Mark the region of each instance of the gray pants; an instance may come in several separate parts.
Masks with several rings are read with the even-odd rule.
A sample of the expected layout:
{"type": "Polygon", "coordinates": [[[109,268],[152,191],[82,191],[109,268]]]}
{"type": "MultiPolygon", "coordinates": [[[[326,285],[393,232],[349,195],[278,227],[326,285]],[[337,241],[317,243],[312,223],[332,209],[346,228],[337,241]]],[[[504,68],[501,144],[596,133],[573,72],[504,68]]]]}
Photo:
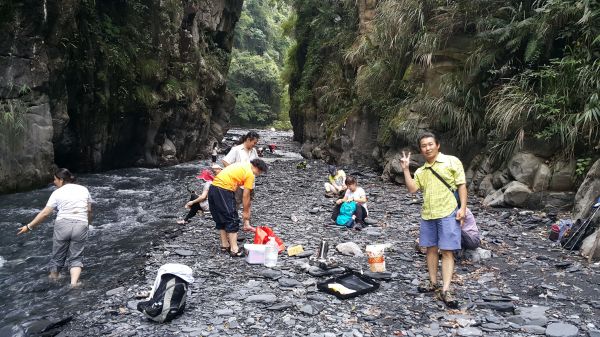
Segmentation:
{"type": "Polygon", "coordinates": [[[50,272],[59,272],[66,264],[69,268],[76,267],[83,267],[83,255],[84,245],[88,235],[88,223],[81,220],[61,219],[55,221],[54,228],[52,256],[50,263],[50,272]]]}

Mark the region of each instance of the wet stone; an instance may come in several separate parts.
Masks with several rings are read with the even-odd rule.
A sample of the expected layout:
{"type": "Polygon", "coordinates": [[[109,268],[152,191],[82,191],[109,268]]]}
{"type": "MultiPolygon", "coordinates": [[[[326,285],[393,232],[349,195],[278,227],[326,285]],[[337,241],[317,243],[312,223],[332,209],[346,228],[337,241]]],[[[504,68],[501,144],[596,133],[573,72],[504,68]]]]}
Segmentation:
{"type": "Polygon", "coordinates": [[[545,332],[546,336],[551,337],[574,337],[578,335],[579,329],[575,326],[571,324],[565,323],[553,323],[548,325],[545,332]]]}
{"type": "Polygon", "coordinates": [[[466,327],[464,328],[459,328],[457,332],[459,336],[481,336],[484,334],[483,333],[480,329],[473,327],[466,327]]]}
{"type": "Polygon", "coordinates": [[[303,286],[302,283],[294,279],[290,278],[280,278],[278,281],[280,286],[283,287],[291,288],[296,287],[301,287],[303,286]]]}
{"type": "Polygon", "coordinates": [[[515,307],[513,303],[511,302],[478,302],[476,307],[490,309],[502,312],[513,312],[515,307]]]}
{"type": "Polygon", "coordinates": [[[267,306],[267,310],[277,311],[281,311],[289,308],[293,306],[291,303],[287,303],[286,302],[282,303],[276,304],[275,305],[268,307],[267,306]]]}
{"type": "Polygon", "coordinates": [[[225,309],[219,309],[214,311],[215,315],[220,316],[229,316],[233,314],[235,312],[231,309],[227,308],[225,309]]]}
{"type": "Polygon", "coordinates": [[[276,302],[277,298],[274,294],[270,293],[266,293],[266,294],[253,295],[246,298],[244,301],[248,303],[272,303],[276,302]]]}
{"type": "Polygon", "coordinates": [[[296,255],[297,258],[304,258],[312,256],[315,252],[311,250],[306,250],[308,251],[305,251],[296,255]]]}
{"type": "Polygon", "coordinates": [[[177,249],[174,251],[177,255],[184,256],[192,256],[196,254],[191,250],[185,249],[184,249],[177,249]]]}
{"type": "Polygon", "coordinates": [[[125,288],[123,287],[119,287],[110,290],[106,292],[106,296],[113,296],[120,293],[124,292],[125,288]]]}
{"type": "Polygon", "coordinates": [[[260,271],[260,276],[264,277],[264,278],[276,280],[282,277],[282,275],[283,275],[281,271],[272,269],[264,269],[260,271]]]}
{"type": "Polygon", "coordinates": [[[505,324],[489,323],[485,323],[480,326],[483,328],[491,330],[504,330],[508,328],[508,326],[509,325],[505,324]]]}
{"type": "Polygon", "coordinates": [[[525,325],[520,327],[522,332],[538,335],[544,335],[546,330],[545,328],[540,326],[534,325],[525,325]]]}

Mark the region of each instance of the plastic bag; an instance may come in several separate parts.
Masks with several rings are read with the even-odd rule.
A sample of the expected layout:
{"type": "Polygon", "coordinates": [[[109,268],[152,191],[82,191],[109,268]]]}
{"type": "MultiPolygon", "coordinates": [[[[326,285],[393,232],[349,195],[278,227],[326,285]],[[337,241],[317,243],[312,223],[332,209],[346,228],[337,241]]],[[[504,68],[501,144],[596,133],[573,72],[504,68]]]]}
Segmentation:
{"type": "Polygon", "coordinates": [[[254,240],[253,244],[267,244],[270,236],[274,237],[276,242],[278,246],[278,252],[280,253],[285,250],[285,246],[283,242],[273,231],[270,227],[264,226],[260,226],[256,228],[254,240]]]}

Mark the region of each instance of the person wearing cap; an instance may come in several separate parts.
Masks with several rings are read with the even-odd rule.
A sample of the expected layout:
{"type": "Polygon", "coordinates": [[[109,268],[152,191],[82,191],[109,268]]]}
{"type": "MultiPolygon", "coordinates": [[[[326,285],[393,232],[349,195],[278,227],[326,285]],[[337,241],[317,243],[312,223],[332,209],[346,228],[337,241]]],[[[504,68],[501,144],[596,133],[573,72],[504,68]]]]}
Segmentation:
{"type": "Polygon", "coordinates": [[[222,252],[229,252],[230,256],[235,257],[243,257],[245,253],[237,246],[237,240],[240,222],[235,202],[235,191],[244,186],[243,195],[243,210],[242,217],[244,230],[249,231],[254,230],[250,225],[251,196],[250,195],[254,185],[256,176],[267,172],[267,164],[262,160],[257,158],[249,162],[231,164],[222,170],[214,179],[209,189],[208,194],[209,209],[215,223],[215,227],[219,232],[222,252]]]}
{"type": "Polygon", "coordinates": [[[217,174],[221,172],[222,167],[216,163],[211,166],[212,173],[207,170],[203,170],[201,174],[196,177],[196,178],[204,180],[205,182],[203,186],[202,194],[199,196],[194,193],[191,194],[190,200],[185,204],[185,208],[189,209],[188,213],[183,220],[180,220],[176,223],[181,224],[185,224],[189,223],[191,218],[194,217],[201,209],[204,213],[209,211],[208,195],[208,191],[211,184],[214,178],[217,174]]]}
{"type": "Polygon", "coordinates": [[[328,175],[329,182],[326,182],[324,185],[326,191],[325,194],[326,197],[336,197],[340,196],[344,194],[347,188],[346,183],[345,185],[346,175],[343,170],[338,170],[335,165],[329,165],[328,167],[329,177],[328,175]]]}

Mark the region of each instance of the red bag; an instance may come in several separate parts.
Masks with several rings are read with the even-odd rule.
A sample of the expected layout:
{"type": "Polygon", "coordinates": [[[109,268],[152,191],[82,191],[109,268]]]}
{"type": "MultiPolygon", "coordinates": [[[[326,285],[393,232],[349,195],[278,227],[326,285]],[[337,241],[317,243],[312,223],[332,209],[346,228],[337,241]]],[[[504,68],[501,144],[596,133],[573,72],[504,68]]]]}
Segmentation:
{"type": "Polygon", "coordinates": [[[269,240],[269,237],[274,237],[277,244],[278,244],[279,250],[280,253],[285,250],[285,246],[282,240],[276,235],[275,234],[271,228],[266,226],[258,226],[256,228],[254,240],[254,244],[267,244],[269,240]]]}

